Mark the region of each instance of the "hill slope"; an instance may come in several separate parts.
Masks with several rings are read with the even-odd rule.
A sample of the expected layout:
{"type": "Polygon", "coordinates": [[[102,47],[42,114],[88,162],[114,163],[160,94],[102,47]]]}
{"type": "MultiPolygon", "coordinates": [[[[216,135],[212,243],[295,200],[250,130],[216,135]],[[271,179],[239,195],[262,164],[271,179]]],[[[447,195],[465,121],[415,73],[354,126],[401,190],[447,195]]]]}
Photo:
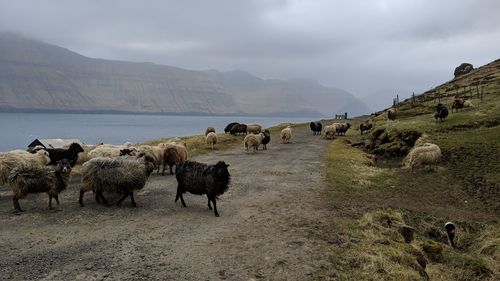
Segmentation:
{"type": "Polygon", "coordinates": [[[9,33],[0,33],[0,111],[17,110],[99,111],[122,111],[144,113],[199,113],[204,114],[309,115],[330,115],[340,112],[347,111],[353,114],[362,114],[369,111],[364,104],[343,90],[327,88],[313,82],[303,81],[264,80],[242,71],[225,72],[211,71],[190,71],[174,67],[145,63],[136,63],[88,58],[63,48],[28,39],[9,33]]]}

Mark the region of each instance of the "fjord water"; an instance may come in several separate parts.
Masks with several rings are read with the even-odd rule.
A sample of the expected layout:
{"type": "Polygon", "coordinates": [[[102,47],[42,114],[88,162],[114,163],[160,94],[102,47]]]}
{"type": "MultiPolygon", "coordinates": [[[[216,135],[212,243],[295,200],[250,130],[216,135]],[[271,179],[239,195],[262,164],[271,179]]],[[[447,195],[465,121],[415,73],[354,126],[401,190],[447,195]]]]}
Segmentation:
{"type": "Polygon", "coordinates": [[[29,143],[38,138],[76,138],[87,144],[92,144],[99,142],[118,144],[129,142],[136,143],[159,138],[204,134],[205,129],[209,126],[216,128],[217,133],[221,133],[229,122],[250,123],[260,123],[264,128],[286,122],[299,123],[313,120],[313,117],[260,117],[238,116],[183,116],[161,115],[104,114],[30,113],[0,113],[0,152],[16,149],[25,149],[29,143]]]}

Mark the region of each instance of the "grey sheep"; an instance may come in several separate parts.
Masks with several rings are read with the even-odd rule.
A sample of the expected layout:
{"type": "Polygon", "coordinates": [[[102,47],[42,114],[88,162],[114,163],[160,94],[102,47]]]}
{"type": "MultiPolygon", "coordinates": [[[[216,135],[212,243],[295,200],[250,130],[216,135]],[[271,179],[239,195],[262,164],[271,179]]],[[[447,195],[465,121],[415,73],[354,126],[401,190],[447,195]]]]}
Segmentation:
{"type": "Polygon", "coordinates": [[[25,164],[15,168],[10,172],[8,180],[13,192],[13,203],[16,211],[23,212],[19,204],[19,199],[24,198],[30,193],[39,193],[46,192],[49,196],[49,208],[52,208],[52,198],[54,198],[59,206],[58,194],[67,188],[68,183],[71,171],[71,164],[72,160],[64,159],[57,161],[55,166],[26,165],[25,164]]]}
{"type": "Polygon", "coordinates": [[[117,203],[118,206],[126,198],[130,196],[133,208],[137,206],[134,200],[133,191],[142,189],[145,185],[147,180],[155,167],[154,161],[151,157],[146,156],[135,159],[113,158],[101,157],[91,159],[82,165],[82,185],[79,198],[79,203],[83,208],[83,196],[85,192],[91,191],[95,191],[95,199],[99,204],[101,199],[105,205],[108,201],[103,197],[103,192],[121,193],[123,196],[117,203]]]}
{"type": "Polygon", "coordinates": [[[182,193],[189,192],[193,194],[201,195],[206,194],[208,199],[208,207],[211,211],[211,202],[213,202],[215,216],[219,217],[216,205],[216,199],[228,189],[230,181],[230,175],[227,167],[230,166],[223,161],[216,162],[218,163],[214,165],[209,165],[202,163],[188,160],[181,165],[176,169],[176,177],[178,184],[175,202],[176,202],[180,199],[183,207],[186,207],[182,193]]]}

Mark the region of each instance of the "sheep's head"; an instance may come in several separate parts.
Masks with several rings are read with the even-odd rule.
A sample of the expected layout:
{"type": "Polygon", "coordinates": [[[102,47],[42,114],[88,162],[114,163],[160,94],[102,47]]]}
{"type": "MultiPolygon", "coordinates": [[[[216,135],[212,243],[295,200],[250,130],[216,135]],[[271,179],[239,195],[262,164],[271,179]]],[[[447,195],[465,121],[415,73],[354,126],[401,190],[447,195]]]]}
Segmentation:
{"type": "Polygon", "coordinates": [[[229,164],[227,164],[223,161],[216,162],[218,163],[214,165],[214,172],[217,178],[225,179],[230,177],[229,172],[227,168],[229,167],[229,164]]]}
{"type": "Polygon", "coordinates": [[[74,151],[78,153],[80,152],[84,152],[84,149],[77,143],[72,143],[69,148],[74,151]]]}
{"type": "Polygon", "coordinates": [[[120,152],[120,156],[127,156],[125,155],[133,156],[135,152],[135,149],[125,148],[123,149],[121,149],[120,152]]]}
{"type": "Polygon", "coordinates": [[[55,171],[59,173],[68,174],[70,173],[72,169],[71,164],[72,161],[68,159],[62,159],[56,162],[55,171]]]}

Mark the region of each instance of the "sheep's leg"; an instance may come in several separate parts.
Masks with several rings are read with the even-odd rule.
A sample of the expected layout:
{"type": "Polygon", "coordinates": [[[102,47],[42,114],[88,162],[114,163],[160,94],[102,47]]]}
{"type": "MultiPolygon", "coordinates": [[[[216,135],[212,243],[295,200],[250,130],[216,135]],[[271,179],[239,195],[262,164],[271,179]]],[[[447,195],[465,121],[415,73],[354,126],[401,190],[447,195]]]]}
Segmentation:
{"type": "Polygon", "coordinates": [[[118,199],[118,203],[117,201],[116,205],[120,205],[124,199],[125,199],[131,194],[127,192],[125,192],[125,193],[119,201],[118,199]]]}
{"type": "Polygon", "coordinates": [[[100,198],[101,198],[103,204],[107,204],[108,202],[104,196],[103,197],[103,193],[102,190],[100,190],[96,192],[98,193],[100,198]]]}
{"type": "Polygon", "coordinates": [[[183,198],[182,193],[180,188],[178,186],[176,197],[175,202],[177,202],[179,198],[180,198],[182,206],[185,207],[187,207],[183,198]]]}
{"type": "Polygon", "coordinates": [[[207,193],[208,205],[209,210],[212,210],[210,197],[207,193]]]}
{"type": "Polygon", "coordinates": [[[129,194],[131,199],[132,205],[133,207],[137,207],[137,205],[135,201],[133,196],[133,192],[131,191],[129,194]]]}
{"type": "Polygon", "coordinates": [[[52,198],[53,196],[49,194],[49,209],[52,209],[52,198]]]}
{"type": "Polygon", "coordinates": [[[13,201],[14,207],[17,212],[24,212],[24,210],[22,210],[19,204],[19,201],[17,196],[15,194],[13,197],[13,201]]]}
{"type": "Polygon", "coordinates": [[[173,165],[169,165],[170,173],[172,176],[173,174],[173,168],[172,170],[173,165]]]}
{"type": "MultiPolygon", "coordinates": [[[[85,192],[81,189],[80,191],[79,202],[80,206],[83,207],[84,207],[83,200],[83,196],[85,192]]],[[[96,195],[96,199],[97,201],[97,197],[96,195]]]]}
{"type": "Polygon", "coordinates": [[[94,192],[95,194],[95,199],[97,203],[101,203],[100,196],[99,197],[99,192],[94,192]]]}
{"type": "Polygon", "coordinates": [[[214,212],[215,216],[218,217],[219,217],[219,214],[217,210],[216,203],[216,199],[214,195],[211,195],[209,199],[210,200],[213,202],[214,212]]]}
{"type": "Polygon", "coordinates": [[[58,195],[55,195],[54,198],[55,199],[58,206],[60,205],[60,203],[58,199],[58,195]]]}

